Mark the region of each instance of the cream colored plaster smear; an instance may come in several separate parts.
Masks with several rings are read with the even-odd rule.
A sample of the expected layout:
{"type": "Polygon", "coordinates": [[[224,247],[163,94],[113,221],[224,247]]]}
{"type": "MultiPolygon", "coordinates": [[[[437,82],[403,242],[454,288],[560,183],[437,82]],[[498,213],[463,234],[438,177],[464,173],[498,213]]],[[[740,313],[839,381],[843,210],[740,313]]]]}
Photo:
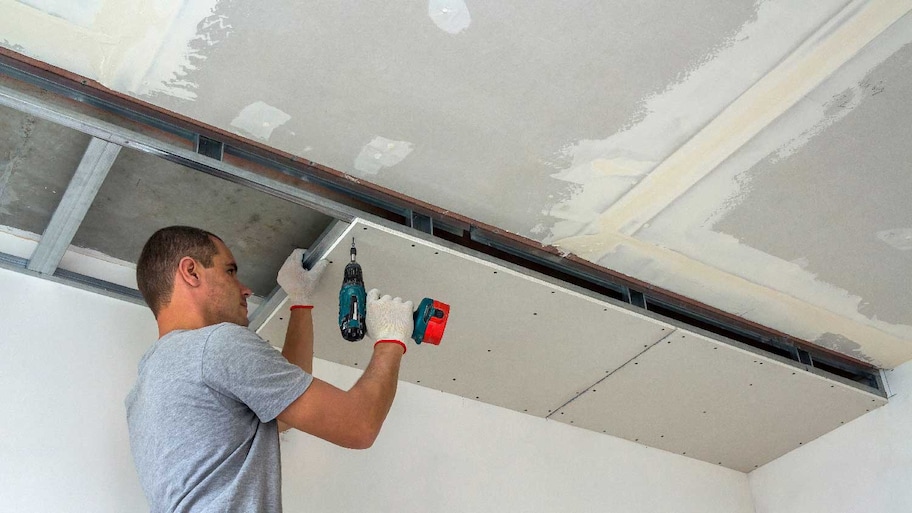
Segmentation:
{"type": "Polygon", "coordinates": [[[212,12],[220,0],[140,0],[133,2],[106,0],[68,3],[64,9],[57,1],[31,0],[30,5],[14,0],[0,0],[0,43],[15,48],[29,56],[97,81],[112,89],[138,95],[161,92],[187,99],[195,99],[194,85],[183,80],[186,73],[194,68],[194,57],[201,57],[193,48],[197,45],[214,45],[219,39],[212,34],[223,34],[230,28],[225,20],[214,16],[212,12]]]}
{"type": "Polygon", "coordinates": [[[102,0],[82,0],[78,1],[66,0],[19,0],[20,2],[68,21],[83,27],[90,27],[94,22],[97,15],[101,8],[102,4],[102,0]]]}
{"type": "Polygon", "coordinates": [[[753,282],[743,277],[728,273],[670,250],[620,234],[604,234],[599,246],[610,250],[599,264],[637,277],[659,287],[668,287],[668,280],[673,280],[676,292],[692,297],[706,297],[705,289],[710,286],[715,292],[709,305],[735,313],[749,320],[766,325],[774,325],[780,330],[806,340],[816,340],[828,333],[837,333],[849,339],[864,342],[864,352],[849,355],[882,367],[892,368],[908,359],[908,340],[912,338],[912,327],[892,325],[867,319],[859,313],[849,317],[796,298],[790,295],[753,282]]]}

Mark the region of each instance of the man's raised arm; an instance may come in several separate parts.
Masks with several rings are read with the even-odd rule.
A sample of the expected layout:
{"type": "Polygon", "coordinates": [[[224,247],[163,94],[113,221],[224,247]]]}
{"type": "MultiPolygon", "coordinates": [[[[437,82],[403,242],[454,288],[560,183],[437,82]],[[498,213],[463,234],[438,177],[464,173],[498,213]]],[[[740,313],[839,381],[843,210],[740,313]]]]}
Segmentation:
{"type": "MultiPolygon", "coordinates": [[[[315,377],[306,391],[277,417],[280,431],[293,427],[343,447],[360,449],[369,447],[373,444],[390,409],[395,395],[401,361],[413,328],[413,304],[387,295],[382,297],[375,288],[368,293],[366,324],[368,332],[376,341],[371,360],[361,377],[350,390],[344,391],[315,377]]],[[[313,293],[327,265],[326,260],[321,260],[309,271],[302,268],[303,249],[294,251],[286,260],[279,272],[277,281],[288,296],[291,311],[282,354],[290,362],[312,375],[313,368],[313,293]]]]}

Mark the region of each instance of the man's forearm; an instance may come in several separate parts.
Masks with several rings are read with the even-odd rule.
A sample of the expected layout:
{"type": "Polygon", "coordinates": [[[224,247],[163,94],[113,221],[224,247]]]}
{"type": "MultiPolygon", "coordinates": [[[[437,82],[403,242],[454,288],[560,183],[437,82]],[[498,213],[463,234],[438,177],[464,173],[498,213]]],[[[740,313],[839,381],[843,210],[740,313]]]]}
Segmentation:
{"type": "Polygon", "coordinates": [[[369,407],[365,413],[369,414],[370,422],[374,424],[378,432],[387,415],[393,402],[396,393],[399,373],[403,353],[401,348],[398,344],[382,343],[376,345],[370,362],[362,375],[352,388],[352,392],[366,396],[369,407]]]}
{"type": "Polygon", "coordinates": [[[308,389],[278,416],[280,428],[291,426],[343,447],[359,449],[370,447],[374,442],[390,409],[395,396],[400,365],[403,353],[399,344],[378,344],[374,350],[373,357],[361,377],[348,392],[316,378],[308,389]]]}
{"type": "Polygon", "coordinates": [[[306,308],[298,308],[290,311],[289,321],[282,353],[289,362],[300,367],[307,373],[312,374],[313,370],[313,351],[314,339],[313,330],[312,309],[306,308]]]}

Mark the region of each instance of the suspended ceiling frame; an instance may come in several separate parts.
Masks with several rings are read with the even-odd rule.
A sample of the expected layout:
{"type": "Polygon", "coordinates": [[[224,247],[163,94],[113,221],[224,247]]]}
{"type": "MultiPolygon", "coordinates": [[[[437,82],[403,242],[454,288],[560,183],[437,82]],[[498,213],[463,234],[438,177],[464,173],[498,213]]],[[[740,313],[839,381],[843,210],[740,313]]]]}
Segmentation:
{"type": "MultiPolygon", "coordinates": [[[[421,230],[467,249],[482,251],[489,257],[504,259],[648,310],[658,310],[685,321],[772,350],[802,364],[813,364],[863,379],[871,388],[883,390],[880,374],[871,365],[756,324],[620,274],[599,267],[571,255],[561,255],[560,251],[417,201],[389,190],[359,181],[337,171],[277,151],[235,135],[166,112],[5,49],[0,49],[0,104],[91,135],[96,149],[84,159],[87,172],[94,171],[95,180],[104,179],[104,163],[91,163],[101,147],[117,156],[113,145],[135,149],[302,205],[340,220],[350,221],[358,217],[394,226],[421,230]]],[[[65,251],[82,217],[77,214],[55,216],[30,261],[0,255],[7,268],[25,268],[39,276],[55,276],[137,301],[137,292],[89,277],[74,275],[56,267],[61,251],[65,251]]],[[[74,184],[65,208],[83,209],[92,203],[91,187],[74,184]]],[[[256,326],[269,311],[265,308],[250,314],[256,326]]],[[[265,307],[271,307],[282,298],[277,290],[266,301],[265,307]]]]}

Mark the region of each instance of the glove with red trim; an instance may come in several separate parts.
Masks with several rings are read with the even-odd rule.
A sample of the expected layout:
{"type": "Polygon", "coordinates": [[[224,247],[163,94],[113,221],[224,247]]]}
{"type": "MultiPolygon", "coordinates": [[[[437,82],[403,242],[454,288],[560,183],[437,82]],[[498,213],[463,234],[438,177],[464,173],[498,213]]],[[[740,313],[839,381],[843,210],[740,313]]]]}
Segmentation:
{"type": "Polygon", "coordinates": [[[288,296],[290,306],[313,306],[312,295],[328,263],[326,260],[319,261],[309,270],[303,269],[302,260],[305,250],[296,248],[286,260],[278,273],[277,282],[288,296]]]}
{"type": "Polygon", "coordinates": [[[403,302],[400,297],[393,298],[389,295],[380,296],[378,289],[372,289],[367,293],[366,321],[368,333],[376,340],[376,344],[388,342],[397,343],[402,346],[405,353],[408,341],[413,330],[413,304],[410,300],[403,302]]]}

